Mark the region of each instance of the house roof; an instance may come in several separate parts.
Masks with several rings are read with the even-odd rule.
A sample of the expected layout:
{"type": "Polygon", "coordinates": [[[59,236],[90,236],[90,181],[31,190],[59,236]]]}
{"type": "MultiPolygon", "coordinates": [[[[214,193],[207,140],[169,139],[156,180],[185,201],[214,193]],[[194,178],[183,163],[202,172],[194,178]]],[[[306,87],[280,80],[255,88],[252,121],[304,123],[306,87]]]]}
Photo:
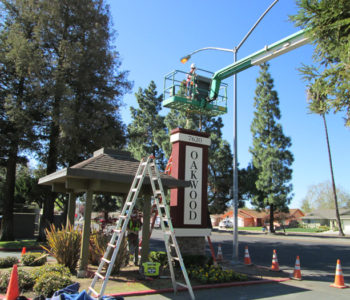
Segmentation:
{"type": "MultiPolygon", "coordinates": [[[[243,208],[238,210],[238,215],[245,218],[253,218],[257,219],[261,218],[262,219],[266,218],[269,214],[269,211],[258,211],[253,209],[243,208]]],[[[298,211],[303,215],[305,214],[299,209],[289,209],[289,217],[287,218],[293,217],[298,211]]],[[[222,218],[227,218],[225,217],[232,218],[233,216],[233,211],[231,210],[222,215],[222,218]]]]}
{"type": "Polygon", "coordinates": [[[238,210],[254,218],[265,218],[267,214],[265,211],[262,211],[260,212],[256,210],[252,209],[242,209],[238,210]]]}
{"type": "Polygon", "coordinates": [[[289,209],[289,212],[291,216],[292,216],[298,212],[298,211],[303,215],[301,216],[305,216],[305,213],[299,209],[289,209]]]}
{"type": "MultiPolygon", "coordinates": [[[[131,157],[131,153],[102,148],[94,152],[93,157],[77,164],[48,175],[39,179],[39,184],[47,185],[51,185],[53,189],[58,192],[83,191],[90,188],[96,192],[127,193],[133,181],[140,163],[139,161],[131,157]]],[[[162,182],[165,188],[187,187],[189,183],[183,180],[178,180],[171,176],[165,174],[161,174],[162,182]]],[[[147,175],[144,180],[145,185],[150,185],[150,181],[147,175]]]]}
{"type": "MultiPolygon", "coordinates": [[[[319,209],[305,215],[302,219],[336,219],[336,216],[335,209],[319,209]]],[[[341,219],[348,219],[350,216],[350,209],[344,208],[340,208],[339,210],[339,214],[341,219]]]]}
{"type": "MultiPolygon", "coordinates": [[[[247,218],[263,218],[267,215],[266,214],[265,212],[259,212],[255,210],[251,209],[239,209],[238,211],[238,215],[242,215],[240,216],[247,218]]],[[[233,212],[232,210],[227,212],[223,215],[222,214],[222,218],[232,218],[233,216],[233,212]]]]}

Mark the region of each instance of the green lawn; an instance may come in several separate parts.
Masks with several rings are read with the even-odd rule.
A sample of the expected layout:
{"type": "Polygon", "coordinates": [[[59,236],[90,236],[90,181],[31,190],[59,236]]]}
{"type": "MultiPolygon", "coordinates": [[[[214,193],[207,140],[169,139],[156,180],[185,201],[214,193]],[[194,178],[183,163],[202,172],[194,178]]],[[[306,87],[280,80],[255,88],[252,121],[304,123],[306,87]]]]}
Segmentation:
{"type": "MultiPolygon", "coordinates": [[[[314,228],[285,228],[286,232],[298,232],[313,233],[320,232],[320,229],[314,228]]],[[[244,230],[249,231],[261,231],[262,233],[262,227],[240,227],[237,229],[244,231],[244,230]]],[[[275,231],[282,232],[283,232],[283,230],[282,228],[275,231]]]]}
{"type": "Polygon", "coordinates": [[[238,230],[242,230],[245,231],[243,230],[252,231],[262,231],[262,227],[238,227],[238,230]]]}
{"type": "Polygon", "coordinates": [[[38,243],[35,239],[31,239],[29,240],[25,240],[7,241],[0,241],[0,248],[9,249],[16,249],[20,250],[24,247],[32,248],[30,247],[40,247],[40,243],[38,243]]]}

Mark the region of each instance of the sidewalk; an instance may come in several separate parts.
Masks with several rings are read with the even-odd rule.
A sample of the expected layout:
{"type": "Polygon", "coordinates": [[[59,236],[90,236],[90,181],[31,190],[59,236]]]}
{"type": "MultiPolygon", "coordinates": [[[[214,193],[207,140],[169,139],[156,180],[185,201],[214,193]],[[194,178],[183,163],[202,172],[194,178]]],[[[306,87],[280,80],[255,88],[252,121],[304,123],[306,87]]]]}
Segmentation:
{"type": "MultiPolygon", "coordinates": [[[[283,231],[278,231],[275,233],[263,233],[262,231],[254,230],[240,230],[237,232],[241,235],[251,235],[263,237],[265,236],[268,237],[276,237],[280,238],[287,237],[285,238],[292,237],[311,238],[326,239],[330,239],[339,240],[350,241],[350,234],[349,234],[344,237],[339,236],[337,232],[330,231],[317,233],[301,232],[288,232],[284,233],[283,231]]],[[[228,229],[215,227],[214,229],[213,227],[213,232],[220,234],[231,234],[233,233],[232,228],[228,229]]]]}

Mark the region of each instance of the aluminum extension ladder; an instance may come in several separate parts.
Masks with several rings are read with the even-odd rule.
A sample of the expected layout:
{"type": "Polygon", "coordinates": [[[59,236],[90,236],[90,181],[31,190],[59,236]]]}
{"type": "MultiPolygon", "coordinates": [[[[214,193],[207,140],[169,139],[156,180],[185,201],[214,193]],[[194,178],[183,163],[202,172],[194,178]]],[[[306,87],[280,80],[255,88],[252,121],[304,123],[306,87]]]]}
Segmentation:
{"type": "Polygon", "coordinates": [[[122,241],[125,234],[130,217],[136,202],[147,172],[149,176],[155,201],[160,219],[161,227],[163,231],[165,245],[174,293],[177,293],[177,286],[181,286],[188,289],[191,299],[195,299],[193,291],[180,251],[175,235],[170,216],[169,208],[165,200],[162,204],[158,199],[165,199],[163,187],[161,180],[159,171],[156,165],[154,156],[149,156],[146,160],[142,159],[139,166],[132,184],[115,229],[113,229],[113,234],[111,239],[107,246],[106,251],[95,274],[92,282],[88,290],[87,294],[101,299],[103,295],[122,241]],[[186,284],[181,283],[176,281],[173,263],[176,259],[179,263],[186,284]],[[98,279],[102,280],[102,285],[99,292],[94,289],[98,279]],[[105,276],[101,273],[106,264],[108,267],[105,276]],[[113,248],[112,258],[108,259],[113,248]]]}

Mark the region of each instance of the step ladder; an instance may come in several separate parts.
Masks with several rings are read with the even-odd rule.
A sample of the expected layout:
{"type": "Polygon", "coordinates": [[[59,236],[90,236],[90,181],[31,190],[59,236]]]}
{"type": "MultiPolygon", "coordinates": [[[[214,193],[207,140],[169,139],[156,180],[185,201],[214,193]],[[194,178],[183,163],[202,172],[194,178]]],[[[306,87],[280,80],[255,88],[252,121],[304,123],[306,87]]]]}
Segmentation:
{"type": "Polygon", "coordinates": [[[156,165],[154,156],[150,156],[146,159],[142,159],[139,166],[129,192],[116,226],[113,230],[112,236],[105,253],[95,274],[92,282],[88,290],[87,294],[100,299],[103,297],[105,289],[115,262],[121,243],[125,235],[131,214],[136,202],[144,180],[147,173],[148,173],[153,192],[154,198],[160,219],[161,227],[163,231],[165,245],[174,293],[176,293],[178,286],[187,288],[192,300],[195,299],[191,284],[185,267],[175,235],[170,216],[169,208],[165,201],[161,203],[160,199],[165,199],[164,191],[159,171],[156,165]],[[175,260],[179,262],[183,276],[185,280],[185,284],[176,281],[174,267],[175,260]],[[95,290],[95,286],[98,280],[102,280],[102,285],[99,292],[95,290]],[[102,274],[103,268],[108,265],[105,275],[102,274]],[[113,249],[111,258],[109,259],[112,250],[113,249]]]}

